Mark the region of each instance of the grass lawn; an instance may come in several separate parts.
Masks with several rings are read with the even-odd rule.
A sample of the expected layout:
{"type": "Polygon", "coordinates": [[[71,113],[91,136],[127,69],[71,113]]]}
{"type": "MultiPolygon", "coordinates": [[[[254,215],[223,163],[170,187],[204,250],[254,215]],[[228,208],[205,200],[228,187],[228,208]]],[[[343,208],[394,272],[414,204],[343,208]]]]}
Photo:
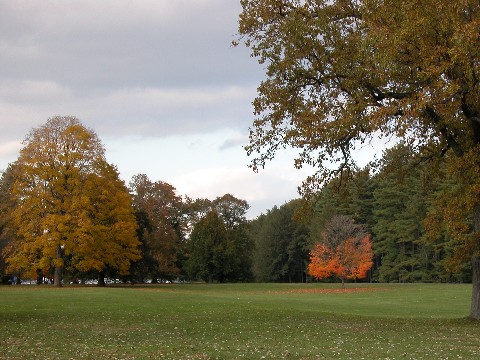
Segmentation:
{"type": "Polygon", "coordinates": [[[480,359],[480,323],[468,320],[471,285],[363,285],[347,284],[346,291],[340,291],[339,285],[304,284],[179,284],[97,288],[93,287],[65,287],[59,289],[47,286],[0,286],[0,359],[356,359],[480,359]]]}

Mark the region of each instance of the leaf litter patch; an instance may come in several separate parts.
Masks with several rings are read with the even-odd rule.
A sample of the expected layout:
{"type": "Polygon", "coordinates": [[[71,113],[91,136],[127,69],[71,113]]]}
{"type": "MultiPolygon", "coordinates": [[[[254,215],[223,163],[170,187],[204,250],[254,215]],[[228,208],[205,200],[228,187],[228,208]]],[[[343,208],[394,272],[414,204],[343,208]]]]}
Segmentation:
{"type": "Polygon", "coordinates": [[[267,291],[267,293],[272,294],[341,294],[362,293],[371,292],[386,291],[390,290],[386,288],[360,287],[350,287],[348,288],[337,288],[339,289],[331,288],[323,288],[295,289],[277,290],[267,291]]]}

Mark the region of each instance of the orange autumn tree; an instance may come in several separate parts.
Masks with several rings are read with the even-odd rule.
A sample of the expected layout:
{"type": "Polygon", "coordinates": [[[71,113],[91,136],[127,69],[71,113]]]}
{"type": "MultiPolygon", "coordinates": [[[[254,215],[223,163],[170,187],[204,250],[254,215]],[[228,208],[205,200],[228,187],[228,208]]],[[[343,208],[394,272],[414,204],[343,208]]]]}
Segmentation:
{"type": "Polygon", "coordinates": [[[318,279],[323,279],[331,276],[335,276],[341,279],[343,288],[345,279],[360,279],[365,278],[373,263],[372,260],[373,255],[371,242],[368,235],[361,239],[351,238],[347,239],[335,248],[332,248],[322,243],[317,243],[310,253],[310,263],[308,267],[309,274],[318,279]]]}
{"type": "Polygon", "coordinates": [[[356,224],[352,220],[345,216],[335,216],[327,225],[322,237],[322,242],[317,243],[310,252],[310,262],[308,268],[308,273],[312,276],[318,279],[324,279],[333,276],[335,276],[341,280],[343,289],[345,280],[350,279],[362,279],[366,277],[368,272],[373,264],[372,258],[373,258],[372,244],[369,235],[364,232],[363,227],[356,224]]]}

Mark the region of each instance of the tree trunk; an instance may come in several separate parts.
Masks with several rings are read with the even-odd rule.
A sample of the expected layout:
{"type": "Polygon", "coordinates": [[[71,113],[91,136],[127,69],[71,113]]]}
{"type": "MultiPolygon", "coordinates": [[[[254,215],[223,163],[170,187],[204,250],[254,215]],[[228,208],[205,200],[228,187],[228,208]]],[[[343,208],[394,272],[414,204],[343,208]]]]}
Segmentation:
{"type": "MultiPolygon", "coordinates": [[[[480,320],[480,261],[479,250],[475,248],[475,252],[472,256],[472,293],[471,308],[471,312],[470,317],[476,320],[480,320]]],[[[480,238],[480,205],[477,205],[474,210],[473,222],[474,228],[474,234],[477,238],[477,247],[479,246],[480,238]]]]}
{"type": "Polygon", "coordinates": [[[480,257],[477,255],[472,255],[472,270],[473,274],[472,279],[472,293],[471,308],[471,312],[470,317],[476,320],[480,320],[480,257]]]}
{"type": "Polygon", "coordinates": [[[43,274],[42,270],[38,269],[36,271],[36,281],[37,285],[42,285],[43,283],[43,274]]]}
{"type": "Polygon", "coordinates": [[[97,286],[101,287],[105,287],[105,280],[104,278],[105,274],[102,270],[102,272],[99,272],[98,278],[98,282],[97,286]]]}
{"type": "MultiPolygon", "coordinates": [[[[55,267],[54,278],[54,286],[60,287],[62,286],[63,274],[63,265],[61,266],[57,266],[55,267]]],[[[59,245],[57,248],[56,254],[56,258],[60,260],[63,260],[63,250],[61,246],[59,245]]]]}

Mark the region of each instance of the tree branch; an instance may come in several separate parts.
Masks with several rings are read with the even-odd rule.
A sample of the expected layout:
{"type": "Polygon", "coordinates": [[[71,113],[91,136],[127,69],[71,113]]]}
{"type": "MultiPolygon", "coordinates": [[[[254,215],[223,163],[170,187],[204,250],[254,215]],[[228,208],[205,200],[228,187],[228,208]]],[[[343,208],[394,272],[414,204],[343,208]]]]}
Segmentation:
{"type": "Polygon", "coordinates": [[[426,114],[432,121],[437,127],[440,133],[446,141],[449,148],[450,148],[454,151],[455,155],[459,157],[463,156],[464,152],[460,145],[456,140],[454,136],[449,132],[445,124],[442,123],[441,117],[437,114],[433,108],[428,106],[424,109],[426,114]]]}

